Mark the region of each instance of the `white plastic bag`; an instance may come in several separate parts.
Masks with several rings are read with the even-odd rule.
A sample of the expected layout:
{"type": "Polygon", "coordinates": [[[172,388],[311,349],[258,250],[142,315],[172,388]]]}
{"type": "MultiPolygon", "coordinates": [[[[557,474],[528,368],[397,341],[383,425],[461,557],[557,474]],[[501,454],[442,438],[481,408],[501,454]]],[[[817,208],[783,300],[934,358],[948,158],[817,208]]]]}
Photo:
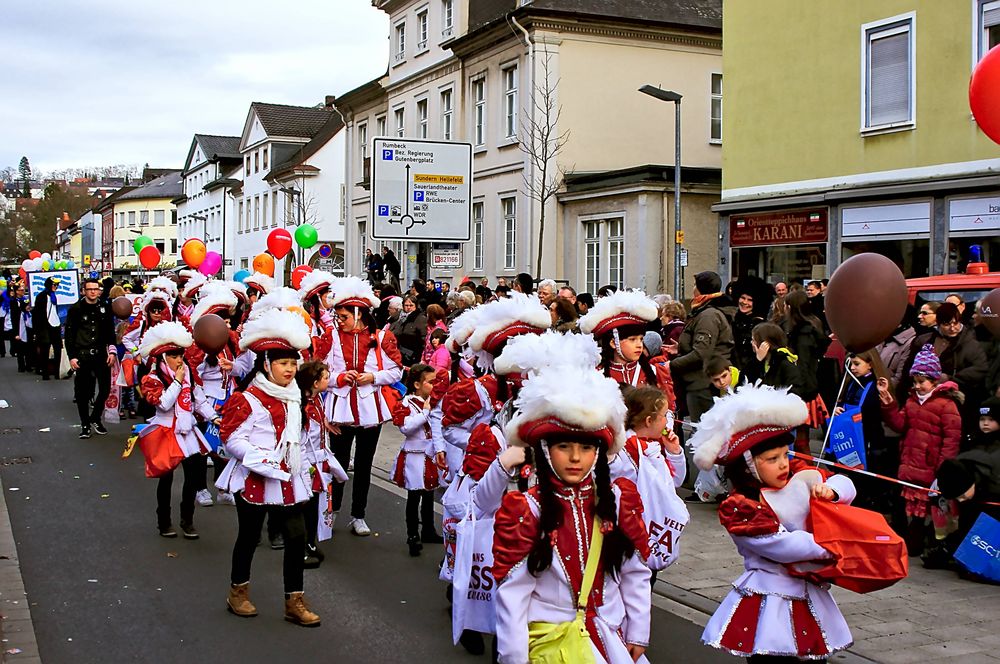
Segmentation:
{"type": "Polygon", "coordinates": [[[651,445],[639,457],[637,487],[643,502],[643,517],[649,532],[649,542],[651,553],[646,566],[655,571],[664,569],[675,561],[680,553],[679,540],[690,518],[685,502],[677,495],[669,467],[657,446],[651,445]]]}
{"type": "Polygon", "coordinates": [[[462,520],[456,527],[458,537],[454,572],[452,618],[453,640],[456,645],[463,631],[468,630],[484,633],[496,633],[495,594],[497,586],[492,575],[494,522],[493,518],[476,520],[470,509],[469,517],[462,520]]]}
{"type": "Polygon", "coordinates": [[[710,471],[700,471],[696,479],[694,486],[694,491],[703,502],[709,502],[713,501],[718,497],[728,493],[728,486],[726,481],[722,475],[722,469],[718,466],[714,466],[710,471]]]}
{"type": "Polygon", "coordinates": [[[455,563],[457,539],[456,527],[468,514],[471,502],[471,488],[474,484],[474,480],[467,476],[461,474],[448,488],[442,497],[443,516],[442,521],[442,536],[444,540],[444,547],[445,557],[440,569],[439,578],[444,581],[451,582],[453,578],[455,563]]]}

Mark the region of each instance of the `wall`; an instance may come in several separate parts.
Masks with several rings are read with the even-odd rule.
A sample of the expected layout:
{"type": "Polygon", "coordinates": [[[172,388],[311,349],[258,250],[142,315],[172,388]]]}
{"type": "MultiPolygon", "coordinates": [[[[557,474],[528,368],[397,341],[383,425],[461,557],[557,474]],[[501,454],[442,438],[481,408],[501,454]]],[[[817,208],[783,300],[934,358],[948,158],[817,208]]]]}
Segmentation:
{"type": "Polygon", "coordinates": [[[177,225],[172,223],[172,213],[175,208],[167,198],[124,200],[116,203],[114,207],[116,218],[118,213],[125,213],[125,227],[115,229],[115,241],[126,241],[126,250],[123,256],[117,247],[115,248],[114,265],[115,269],[121,269],[128,265],[133,268],[139,265],[138,257],[132,248],[133,242],[140,235],[129,231],[138,231],[154,240],[163,240],[164,250],[161,254],[161,265],[171,266],[177,263],[177,252],[171,252],[171,240],[177,240],[177,225]],[[164,226],[154,226],[155,210],[164,210],[164,226]],[[139,227],[140,211],[148,211],[148,226],[139,227]],[[135,212],[136,226],[128,226],[128,212],[135,212]]]}

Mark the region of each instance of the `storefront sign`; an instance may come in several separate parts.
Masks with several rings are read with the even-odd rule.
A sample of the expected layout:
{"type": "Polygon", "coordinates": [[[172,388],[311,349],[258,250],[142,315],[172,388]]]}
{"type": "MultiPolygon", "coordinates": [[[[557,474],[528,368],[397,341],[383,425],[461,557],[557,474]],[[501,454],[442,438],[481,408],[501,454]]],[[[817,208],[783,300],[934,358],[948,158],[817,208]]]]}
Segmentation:
{"type": "Polygon", "coordinates": [[[930,202],[911,203],[844,208],[841,213],[842,217],[842,236],[845,238],[862,236],[869,237],[876,235],[896,235],[929,234],[931,206],[930,202]]]}
{"type": "Polygon", "coordinates": [[[730,217],[730,245],[734,247],[742,246],[787,245],[826,243],[828,236],[828,213],[826,208],[801,210],[749,215],[734,215],[730,217]]]}
{"type": "Polygon", "coordinates": [[[993,231],[1000,230],[1000,195],[994,197],[952,200],[950,204],[950,215],[949,231],[993,231]]]}

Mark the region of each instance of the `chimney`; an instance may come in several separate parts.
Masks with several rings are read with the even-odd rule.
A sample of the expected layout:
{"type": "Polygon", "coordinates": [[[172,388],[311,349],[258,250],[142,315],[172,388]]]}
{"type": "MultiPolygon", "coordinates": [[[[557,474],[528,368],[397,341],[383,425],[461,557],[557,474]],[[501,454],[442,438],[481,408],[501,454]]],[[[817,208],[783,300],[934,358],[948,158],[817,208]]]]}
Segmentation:
{"type": "Polygon", "coordinates": [[[333,109],[336,103],[336,95],[326,95],[324,104],[325,108],[333,109]]]}

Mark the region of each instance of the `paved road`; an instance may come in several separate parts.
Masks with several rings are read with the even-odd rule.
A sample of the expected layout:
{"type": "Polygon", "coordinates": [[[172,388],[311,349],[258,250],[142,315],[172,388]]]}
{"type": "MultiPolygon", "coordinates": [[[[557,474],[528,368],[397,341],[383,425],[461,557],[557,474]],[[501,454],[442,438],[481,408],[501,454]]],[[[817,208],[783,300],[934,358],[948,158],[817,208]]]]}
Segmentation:
{"type": "MultiPolygon", "coordinates": [[[[452,646],[443,584],[437,580],[435,556],[408,557],[403,528],[403,503],[399,496],[378,484],[373,486],[368,519],[378,535],[364,540],[347,534],[342,523],[324,548],[328,558],[320,570],[306,572],[306,592],[324,624],[313,631],[284,623],[279,553],[261,546],[255,560],[252,596],[262,615],[253,619],[239,619],[225,612],[231,546],[235,536],[235,511],[230,507],[197,508],[195,522],[202,534],[201,541],[165,540],[156,535],[154,482],[144,478],[140,453],[125,461],[119,459],[126,424],[112,426],[110,435],[79,441],[70,381],[46,382],[15,372],[13,359],[0,360],[0,396],[12,406],[0,412],[0,470],[42,660],[48,664],[108,661],[174,662],[189,658],[258,662],[295,657],[348,662],[486,661],[452,646]],[[31,463],[9,463],[28,456],[31,463]]],[[[700,626],[656,607],[650,659],[655,662],[679,661],[698,662],[736,661],[699,645],[700,626]]],[[[175,508],[179,497],[179,476],[175,484],[175,508]]]]}

